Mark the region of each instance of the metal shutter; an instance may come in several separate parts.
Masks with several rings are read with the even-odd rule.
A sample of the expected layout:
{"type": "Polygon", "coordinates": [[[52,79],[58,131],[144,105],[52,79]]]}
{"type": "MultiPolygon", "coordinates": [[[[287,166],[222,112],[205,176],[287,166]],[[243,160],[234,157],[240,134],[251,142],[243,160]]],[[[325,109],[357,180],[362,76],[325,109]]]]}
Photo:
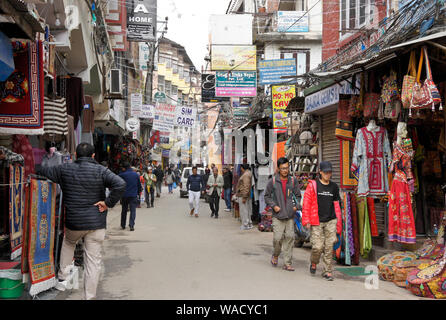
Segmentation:
{"type": "Polygon", "coordinates": [[[386,207],[386,203],[382,202],[376,202],[375,200],[375,204],[376,220],[378,229],[378,233],[381,235],[382,233],[386,235],[387,234],[386,229],[385,213],[386,207]]]}
{"type": "Polygon", "coordinates": [[[333,172],[332,181],[336,183],[340,186],[340,146],[339,139],[335,135],[336,123],[337,115],[337,111],[325,114],[321,117],[322,139],[321,138],[322,150],[322,154],[321,161],[330,161],[333,166],[333,172]]]}

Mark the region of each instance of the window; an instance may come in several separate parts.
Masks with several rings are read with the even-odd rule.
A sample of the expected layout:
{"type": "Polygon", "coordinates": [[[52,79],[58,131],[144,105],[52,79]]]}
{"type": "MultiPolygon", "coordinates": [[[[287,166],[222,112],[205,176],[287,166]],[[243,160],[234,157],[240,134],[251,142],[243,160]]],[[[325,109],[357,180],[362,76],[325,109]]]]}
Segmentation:
{"type": "Polygon", "coordinates": [[[374,0],[340,0],[340,5],[341,9],[340,16],[340,24],[341,30],[343,35],[350,33],[356,29],[360,28],[369,23],[372,15],[373,17],[373,12],[372,5],[374,4],[374,0]]]}
{"type": "Polygon", "coordinates": [[[176,74],[178,73],[178,62],[175,60],[174,60],[172,65],[173,73],[176,74]]]}
{"type": "Polygon", "coordinates": [[[171,88],[172,90],[171,82],[169,81],[165,81],[165,92],[167,96],[171,96],[171,88]]]}
{"type": "Polygon", "coordinates": [[[158,87],[159,91],[164,92],[165,92],[165,80],[164,76],[160,76],[159,74],[158,79],[158,87]]]}
{"type": "Polygon", "coordinates": [[[308,9],[308,7],[307,0],[281,0],[280,2],[278,11],[307,11],[308,9]]]}
{"type": "Polygon", "coordinates": [[[297,73],[296,75],[301,75],[306,73],[310,71],[310,50],[308,49],[291,49],[287,50],[282,50],[281,53],[281,59],[292,59],[292,58],[296,59],[297,73]]]}
{"type": "Polygon", "coordinates": [[[172,84],[171,89],[172,96],[177,96],[178,94],[178,87],[174,85],[173,86],[172,84]]]}
{"type": "Polygon", "coordinates": [[[172,68],[172,61],[171,57],[167,57],[165,58],[166,62],[166,67],[168,68],[172,68]]]}
{"type": "Polygon", "coordinates": [[[178,73],[180,76],[180,78],[184,78],[184,67],[183,65],[179,65],[178,68],[178,73]]]}

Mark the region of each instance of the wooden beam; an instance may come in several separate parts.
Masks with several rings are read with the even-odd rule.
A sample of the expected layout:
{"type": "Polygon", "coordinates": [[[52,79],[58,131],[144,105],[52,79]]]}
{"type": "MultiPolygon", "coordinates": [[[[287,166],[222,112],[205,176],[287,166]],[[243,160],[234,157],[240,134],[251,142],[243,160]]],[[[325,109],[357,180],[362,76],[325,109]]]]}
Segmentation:
{"type": "Polygon", "coordinates": [[[425,41],[428,43],[432,45],[445,51],[446,51],[446,46],[441,45],[435,42],[429,41],[425,41]]]}

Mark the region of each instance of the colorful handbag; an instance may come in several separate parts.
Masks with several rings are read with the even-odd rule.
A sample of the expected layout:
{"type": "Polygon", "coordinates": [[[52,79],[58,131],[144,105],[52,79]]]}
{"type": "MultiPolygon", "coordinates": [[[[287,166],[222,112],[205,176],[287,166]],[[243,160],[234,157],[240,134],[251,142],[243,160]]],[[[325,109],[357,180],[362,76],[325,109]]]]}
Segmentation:
{"type": "Polygon", "coordinates": [[[381,100],[382,98],[383,103],[390,103],[395,97],[396,99],[400,98],[400,94],[397,81],[396,81],[394,75],[390,75],[384,82],[381,95],[381,100]]]}
{"type": "Polygon", "coordinates": [[[381,97],[380,94],[376,93],[366,93],[364,97],[364,117],[376,117],[377,115],[381,97]]]}
{"type": "Polygon", "coordinates": [[[415,55],[415,51],[412,51],[410,57],[407,75],[404,76],[402,87],[401,97],[403,108],[409,108],[410,106],[411,101],[412,97],[413,87],[416,81],[416,76],[415,61],[416,57],[415,55]]]}
{"type": "Polygon", "coordinates": [[[442,110],[442,106],[441,103],[442,101],[441,96],[437,87],[433,81],[431,67],[430,68],[430,63],[426,47],[423,47],[426,61],[425,60],[426,65],[426,69],[427,77],[425,83],[429,89],[434,105],[439,104],[440,104],[440,110],[442,110]]]}
{"type": "MultiPolygon", "coordinates": [[[[423,84],[420,83],[420,79],[425,51],[422,47],[419,63],[417,77],[416,82],[413,87],[412,97],[410,107],[412,109],[423,109],[431,107],[434,107],[434,104],[431,93],[431,86],[430,88],[431,83],[427,77],[423,84]]],[[[428,70],[426,70],[426,74],[429,74],[428,70]]]]}

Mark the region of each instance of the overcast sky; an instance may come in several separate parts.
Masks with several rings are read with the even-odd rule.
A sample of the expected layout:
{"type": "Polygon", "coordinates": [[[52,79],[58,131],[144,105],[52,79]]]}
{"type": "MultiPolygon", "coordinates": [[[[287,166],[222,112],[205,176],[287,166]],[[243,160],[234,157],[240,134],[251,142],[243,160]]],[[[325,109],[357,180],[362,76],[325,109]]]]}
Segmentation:
{"type": "MultiPolygon", "coordinates": [[[[164,36],[185,47],[188,54],[197,68],[201,73],[201,68],[205,63],[204,58],[207,52],[206,47],[208,43],[209,27],[209,16],[212,14],[225,14],[230,0],[158,0],[158,20],[163,20],[168,15],[168,33],[164,36]]],[[[161,28],[160,23],[157,27],[161,28]]]]}

